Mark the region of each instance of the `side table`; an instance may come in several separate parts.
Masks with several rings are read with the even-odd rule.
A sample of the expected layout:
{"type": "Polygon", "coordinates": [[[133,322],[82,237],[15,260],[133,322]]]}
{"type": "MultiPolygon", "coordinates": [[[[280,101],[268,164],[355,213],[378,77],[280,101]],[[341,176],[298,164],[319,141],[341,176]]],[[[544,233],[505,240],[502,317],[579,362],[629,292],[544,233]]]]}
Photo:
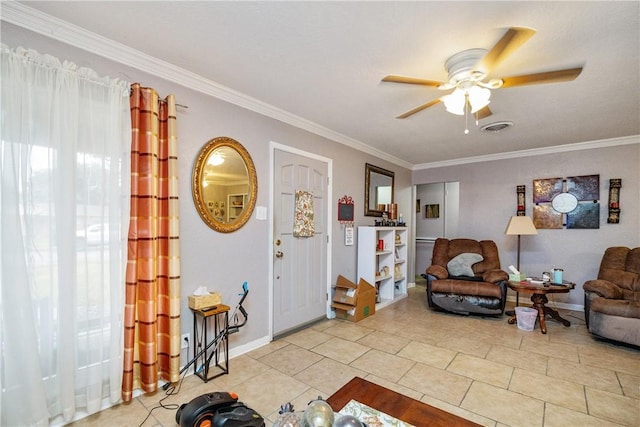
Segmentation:
{"type": "MultiPolygon", "coordinates": [[[[575,283],[565,281],[561,284],[533,284],[526,281],[520,282],[508,282],[508,285],[513,291],[531,294],[531,300],[533,304],[533,308],[538,311],[538,316],[541,332],[546,335],[547,331],[545,318],[548,314],[554,319],[562,323],[564,326],[569,327],[571,322],[561,317],[557,311],[551,308],[546,306],[548,300],[546,295],[554,293],[566,293],[575,288],[575,283]]],[[[515,314],[508,320],[508,324],[514,324],[517,320],[515,314]]]]}
{"type": "Polygon", "coordinates": [[[193,345],[194,356],[202,352],[202,355],[194,360],[194,373],[204,381],[205,383],[214,378],[229,372],[228,353],[228,314],[230,307],[226,305],[220,304],[216,306],[202,309],[190,309],[193,313],[193,345]],[[213,320],[213,338],[209,339],[208,332],[208,324],[213,320]],[[201,325],[202,333],[202,338],[198,340],[198,324],[201,325]],[[212,358],[215,364],[211,366],[212,358]],[[213,367],[212,374],[209,373],[213,367]]]}

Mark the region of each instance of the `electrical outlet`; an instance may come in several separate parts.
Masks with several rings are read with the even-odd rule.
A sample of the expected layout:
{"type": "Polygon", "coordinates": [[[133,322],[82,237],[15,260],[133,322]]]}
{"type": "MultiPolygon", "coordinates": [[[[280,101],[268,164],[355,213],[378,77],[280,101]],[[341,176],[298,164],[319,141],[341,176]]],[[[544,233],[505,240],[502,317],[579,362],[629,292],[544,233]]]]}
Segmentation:
{"type": "Polygon", "coordinates": [[[181,339],[181,349],[184,349],[189,347],[190,339],[190,334],[188,333],[184,334],[182,334],[181,339]]]}

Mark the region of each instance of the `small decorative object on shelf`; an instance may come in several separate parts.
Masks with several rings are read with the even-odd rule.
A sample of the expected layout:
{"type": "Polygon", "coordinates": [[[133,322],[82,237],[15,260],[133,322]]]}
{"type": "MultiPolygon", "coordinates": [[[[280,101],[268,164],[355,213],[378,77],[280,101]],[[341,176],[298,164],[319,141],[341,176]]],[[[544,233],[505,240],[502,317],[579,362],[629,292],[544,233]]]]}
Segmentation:
{"type": "Polygon", "coordinates": [[[608,205],[609,209],[609,214],[607,222],[611,224],[618,224],[620,220],[620,204],[619,200],[620,196],[621,180],[620,178],[616,179],[610,179],[609,196],[609,201],[608,205]]]}

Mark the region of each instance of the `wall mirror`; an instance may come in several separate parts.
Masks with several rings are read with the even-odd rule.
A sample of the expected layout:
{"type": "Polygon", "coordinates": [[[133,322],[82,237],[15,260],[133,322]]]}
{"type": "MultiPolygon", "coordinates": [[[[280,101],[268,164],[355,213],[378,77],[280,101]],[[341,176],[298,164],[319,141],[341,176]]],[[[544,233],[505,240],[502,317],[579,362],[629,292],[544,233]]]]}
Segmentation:
{"type": "Polygon", "coordinates": [[[255,167],[251,157],[245,148],[238,142],[231,138],[225,137],[218,137],[207,142],[200,151],[194,163],[192,178],[192,194],[196,208],[203,221],[214,230],[226,233],[235,231],[242,227],[250,218],[254,208],[257,196],[257,179],[255,167]]]}
{"type": "Polygon", "coordinates": [[[386,209],[383,205],[394,203],[394,172],[366,163],[365,168],[365,216],[381,216],[386,209]]]}

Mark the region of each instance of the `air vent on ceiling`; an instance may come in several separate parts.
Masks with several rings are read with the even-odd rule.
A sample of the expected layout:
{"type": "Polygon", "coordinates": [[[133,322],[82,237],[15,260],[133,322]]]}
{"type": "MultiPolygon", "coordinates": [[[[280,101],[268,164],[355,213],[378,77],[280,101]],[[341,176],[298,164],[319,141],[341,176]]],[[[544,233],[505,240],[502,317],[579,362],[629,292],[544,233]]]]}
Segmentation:
{"type": "Polygon", "coordinates": [[[501,122],[496,122],[485,125],[481,127],[481,131],[486,132],[492,132],[494,133],[502,131],[509,128],[513,126],[513,122],[507,121],[499,121],[501,122]]]}

